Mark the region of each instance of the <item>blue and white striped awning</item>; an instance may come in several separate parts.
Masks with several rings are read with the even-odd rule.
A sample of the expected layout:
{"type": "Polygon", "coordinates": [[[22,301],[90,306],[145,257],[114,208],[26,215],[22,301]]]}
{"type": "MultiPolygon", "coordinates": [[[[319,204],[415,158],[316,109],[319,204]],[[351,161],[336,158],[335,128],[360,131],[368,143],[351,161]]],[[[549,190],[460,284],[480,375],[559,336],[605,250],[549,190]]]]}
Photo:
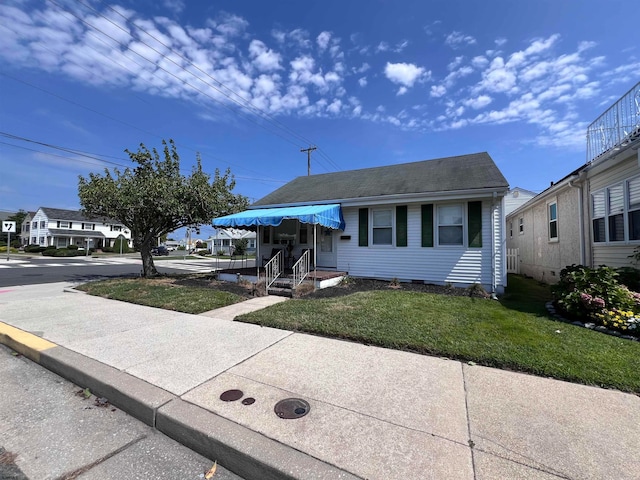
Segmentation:
{"type": "Polygon", "coordinates": [[[333,229],[345,230],[345,223],[342,214],[341,208],[339,204],[332,204],[328,205],[315,205],[288,207],[257,209],[247,210],[242,212],[213,219],[212,223],[214,227],[237,227],[260,226],[278,226],[286,219],[296,219],[302,223],[317,224],[333,229]]]}

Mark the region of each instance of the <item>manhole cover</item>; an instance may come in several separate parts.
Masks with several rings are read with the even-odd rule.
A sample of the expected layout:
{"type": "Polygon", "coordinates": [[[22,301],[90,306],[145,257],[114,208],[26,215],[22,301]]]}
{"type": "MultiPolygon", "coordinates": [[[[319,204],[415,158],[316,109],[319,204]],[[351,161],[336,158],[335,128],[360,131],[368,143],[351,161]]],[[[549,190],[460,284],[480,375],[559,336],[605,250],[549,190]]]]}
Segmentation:
{"type": "Polygon", "coordinates": [[[278,417],[286,419],[296,419],[305,416],[310,410],[310,404],[304,400],[297,398],[289,398],[280,401],[274,406],[274,411],[278,417]]]}
{"type": "Polygon", "coordinates": [[[251,397],[249,397],[242,400],[242,404],[247,405],[252,405],[254,402],[255,404],[255,398],[251,397]]]}
{"type": "Polygon", "coordinates": [[[223,401],[228,402],[235,401],[243,397],[243,393],[241,390],[233,389],[232,390],[228,390],[224,392],[220,395],[220,399],[223,401]]]}

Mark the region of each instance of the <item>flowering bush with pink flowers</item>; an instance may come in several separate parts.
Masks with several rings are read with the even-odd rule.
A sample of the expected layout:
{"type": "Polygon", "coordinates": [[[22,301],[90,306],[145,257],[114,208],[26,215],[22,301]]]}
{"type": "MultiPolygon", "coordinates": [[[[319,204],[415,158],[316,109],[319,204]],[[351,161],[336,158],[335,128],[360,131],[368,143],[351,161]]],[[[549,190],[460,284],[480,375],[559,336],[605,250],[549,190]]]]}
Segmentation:
{"type": "Polygon", "coordinates": [[[586,322],[592,322],[629,334],[640,335],[640,325],[638,319],[640,319],[640,293],[633,292],[618,282],[618,273],[613,269],[605,266],[590,268],[579,265],[572,265],[561,270],[560,281],[552,288],[556,305],[564,315],[570,318],[586,322]]]}

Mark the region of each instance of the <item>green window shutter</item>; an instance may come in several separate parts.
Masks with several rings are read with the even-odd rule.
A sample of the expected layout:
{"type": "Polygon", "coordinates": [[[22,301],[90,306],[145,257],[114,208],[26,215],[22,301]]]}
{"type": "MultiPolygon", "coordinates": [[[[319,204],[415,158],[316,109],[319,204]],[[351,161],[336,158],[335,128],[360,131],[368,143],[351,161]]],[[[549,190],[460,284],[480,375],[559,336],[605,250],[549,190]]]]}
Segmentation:
{"type": "Polygon", "coordinates": [[[421,217],[422,223],[421,227],[422,231],[422,247],[434,247],[433,222],[433,204],[426,204],[421,206],[421,217]]]}
{"type": "Polygon", "coordinates": [[[359,208],[359,241],[358,245],[362,247],[368,246],[368,208],[359,208]]]}
{"type": "Polygon", "coordinates": [[[482,247],[482,202],[480,201],[468,202],[468,246],[474,248],[482,247]]]}
{"type": "Polygon", "coordinates": [[[407,206],[396,206],[396,247],[407,247],[407,206]]]}

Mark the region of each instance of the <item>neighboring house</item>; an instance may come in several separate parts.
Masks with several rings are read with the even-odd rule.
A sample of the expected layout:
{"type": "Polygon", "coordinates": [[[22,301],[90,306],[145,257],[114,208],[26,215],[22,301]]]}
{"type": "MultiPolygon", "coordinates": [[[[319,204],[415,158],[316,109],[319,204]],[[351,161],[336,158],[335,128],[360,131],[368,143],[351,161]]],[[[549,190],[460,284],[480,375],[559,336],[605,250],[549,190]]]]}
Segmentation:
{"type": "Polygon", "coordinates": [[[36,212],[28,212],[24,218],[20,228],[21,232],[21,245],[26,246],[31,241],[30,232],[32,219],[36,212]]]}
{"type": "Polygon", "coordinates": [[[216,254],[222,250],[226,255],[230,255],[235,241],[243,239],[247,239],[247,251],[255,251],[256,247],[256,232],[252,231],[232,228],[227,229],[216,229],[215,234],[208,238],[206,242],[209,250],[212,254],[216,254]]]}
{"type": "Polygon", "coordinates": [[[112,247],[115,241],[120,235],[126,239],[128,245],[131,246],[131,233],[128,228],[116,221],[106,218],[86,217],[79,211],[40,207],[31,218],[29,243],[44,246],[52,245],[58,248],[62,248],[72,244],[82,247],[86,247],[88,242],[90,248],[97,248],[112,247]]]}
{"type": "Polygon", "coordinates": [[[558,182],[507,216],[507,248],[519,248],[520,272],[550,283],[556,282],[561,269],[574,263],[593,267],[603,265],[614,267],[633,266],[634,262],[630,257],[640,245],[640,83],[638,83],[591,124],[587,131],[587,162],[558,182]]]}
{"type": "Polygon", "coordinates": [[[515,188],[509,190],[509,191],[505,197],[505,215],[508,215],[517,208],[524,204],[537,195],[535,192],[518,187],[513,187],[515,188]]]}
{"type": "Polygon", "coordinates": [[[231,227],[258,227],[258,257],[267,256],[276,248],[282,248],[295,260],[305,249],[311,249],[317,268],[345,272],[350,276],[466,286],[479,282],[490,292],[502,293],[506,284],[506,270],[504,262],[504,197],[508,190],[508,183],[487,152],[454,157],[296,178],[252,205],[251,210],[213,220],[214,226],[231,227]]]}
{"type": "Polygon", "coordinates": [[[507,250],[518,249],[519,273],[526,275],[547,283],[555,283],[559,278],[560,270],[570,264],[584,264],[584,249],[581,240],[581,223],[578,219],[583,218],[581,195],[582,188],[578,180],[582,167],[557,182],[506,216],[507,236],[507,250]]]}

